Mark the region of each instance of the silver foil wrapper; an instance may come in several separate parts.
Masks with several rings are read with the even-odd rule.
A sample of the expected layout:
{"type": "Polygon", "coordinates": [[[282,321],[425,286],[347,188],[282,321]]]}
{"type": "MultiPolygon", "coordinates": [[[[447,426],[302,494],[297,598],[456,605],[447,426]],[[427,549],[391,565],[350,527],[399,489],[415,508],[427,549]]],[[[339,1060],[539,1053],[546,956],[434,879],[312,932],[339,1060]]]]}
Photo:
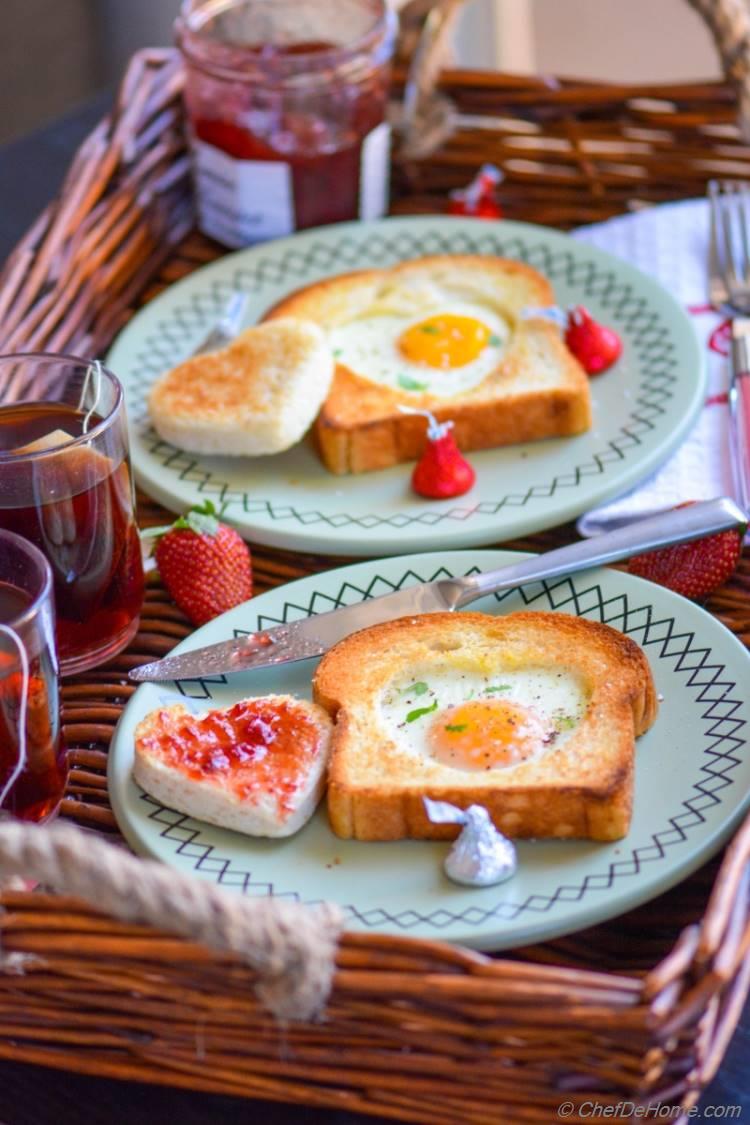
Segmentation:
{"type": "Polygon", "coordinates": [[[447,802],[435,801],[425,797],[424,804],[429,819],[434,823],[451,823],[464,825],[444,862],[445,874],[455,882],[471,886],[487,886],[501,883],[512,877],[517,867],[517,855],[515,845],[495,828],[487,811],[483,806],[473,805],[464,810],[447,802]]]}
{"type": "Polygon", "coordinates": [[[566,312],[558,306],[549,306],[539,307],[527,306],[521,309],[519,316],[521,320],[532,319],[543,319],[551,322],[557,325],[562,331],[566,330],[568,318],[566,312]]]}

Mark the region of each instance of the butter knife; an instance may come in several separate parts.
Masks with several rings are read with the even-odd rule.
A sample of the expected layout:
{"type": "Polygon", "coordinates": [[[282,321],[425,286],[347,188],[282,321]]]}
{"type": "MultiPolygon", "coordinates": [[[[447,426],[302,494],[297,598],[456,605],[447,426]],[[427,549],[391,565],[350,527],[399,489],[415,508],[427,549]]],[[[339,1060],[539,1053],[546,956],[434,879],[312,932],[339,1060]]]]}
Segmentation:
{"type": "Polygon", "coordinates": [[[437,579],[339,609],[224,642],[191,650],[131,669],[130,678],[138,682],[184,680],[261,668],[320,656],[341,639],[364,628],[405,616],[459,610],[481,597],[534,582],[554,579],[583,570],[626,558],[630,555],[746,525],[746,514],[729,498],[701,502],[642,520],[600,536],[535,556],[490,572],[456,578],[437,579]]]}

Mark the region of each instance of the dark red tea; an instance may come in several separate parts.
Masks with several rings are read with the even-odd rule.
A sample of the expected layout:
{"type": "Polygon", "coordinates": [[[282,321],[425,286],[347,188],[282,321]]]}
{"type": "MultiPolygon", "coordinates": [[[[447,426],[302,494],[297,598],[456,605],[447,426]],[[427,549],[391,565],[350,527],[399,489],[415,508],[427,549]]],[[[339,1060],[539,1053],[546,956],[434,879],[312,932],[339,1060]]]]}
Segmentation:
{"type": "Polygon", "coordinates": [[[63,404],[41,401],[0,406],[0,451],[29,454],[0,467],[0,527],[17,533],[38,546],[52,566],[56,607],[58,654],[64,670],[75,670],[75,662],[90,653],[106,652],[112,643],[134,629],[142,605],[143,575],[140,546],[133,514],[133,495],[124,449],[114,444],[105,454],[87,444],[65,448],[65,442],[92,430],[102,419],[63,404]],[[44,453],[62,443],[64,448],[44,453]]]}
{"type": "MultiPolygon", "coordinates": [[[[0,629],[0,795],[6,793],[0,804],[1,810],[24,820],[42,821],[56,808],[63,794],[67,773],[66,757],[60,734],[59,711],[56,676],[49,650],[45,648],[41,654],[29,653],[29,677],[25,716],[22,715],[23,693],[23,676],[18,649],[12,638],[0,629]],[[5,791],[19,762],[21,753],[20,726],[23,721],[25,734],[25,766],[7,793],[5,791]]],[[[0,624],[10,623],[31,604],[31,598],[26,592],[5,582],[0,582],[0,624]]]]}

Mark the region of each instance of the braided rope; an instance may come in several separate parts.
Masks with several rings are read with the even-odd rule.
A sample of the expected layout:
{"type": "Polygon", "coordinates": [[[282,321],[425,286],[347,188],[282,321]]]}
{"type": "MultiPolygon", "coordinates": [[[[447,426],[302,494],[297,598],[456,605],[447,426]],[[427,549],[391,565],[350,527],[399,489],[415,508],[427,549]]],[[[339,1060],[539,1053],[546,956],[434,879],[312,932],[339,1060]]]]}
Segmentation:
{"type": "Polygon", "coordinates": [[[738,126],[745,140],[750,140],[750,11],[746,0],[688,0],[689,5],[702,17],[713,37],[720,55],[725,76],[735,86],[738,108],[738,126]]]}
{"type": "MultiPolygon", "coordinates": [[[[270,899],[246,899],[152,861],[141,860],[81,829],[61,822],[45,827],[8,822],[0,824],[0,877],[20,875],[84,899],[103,912],[124,921],[143,922],[220,950],[229,950],[242,956],[258,973],[257,994],[262,1003],[280,1020],[309,1019],[319,1015],[327,1000],[333,977],[337,942],[343,919],[337,907],[325,904],[312,908],[270,899]]],[[[18,958],[10,953],[0,964],[1,971],[21,972],[18,958]]]]}

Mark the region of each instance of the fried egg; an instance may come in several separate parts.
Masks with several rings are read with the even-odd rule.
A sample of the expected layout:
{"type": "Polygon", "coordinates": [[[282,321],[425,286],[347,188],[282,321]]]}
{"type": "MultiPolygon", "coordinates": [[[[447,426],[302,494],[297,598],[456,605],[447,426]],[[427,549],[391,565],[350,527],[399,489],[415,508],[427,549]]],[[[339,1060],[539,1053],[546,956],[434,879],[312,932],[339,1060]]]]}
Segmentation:
{"type": "Polygon", "coordinates": [[[421,308],[402,313],[394,310],[392,300],[387,306],[371,309],[359,317],[331,329],[329,340],[335,360],[357,375],[400,391],[448,397],[465,392],[477,386],[499,366],[510,336],[510,328],[506,319],[497,311],[477,302],[463,302],[453,297],[437,307],[430,302],[421,308]]]}
{"type": "Polygon", "coordinates": [[[481,771],[510,767],[537,757],[565,742],[575,730],[585,714],[589,693],[578,675],[567,670],[545,667],[515,668],[487,674],[477,670],[429,666],[415,672],[412,677],[392,680],[379,700],[384,725],[399,748],[411,754],[425,756],[442,765],[462,771],[481,771]]]}

